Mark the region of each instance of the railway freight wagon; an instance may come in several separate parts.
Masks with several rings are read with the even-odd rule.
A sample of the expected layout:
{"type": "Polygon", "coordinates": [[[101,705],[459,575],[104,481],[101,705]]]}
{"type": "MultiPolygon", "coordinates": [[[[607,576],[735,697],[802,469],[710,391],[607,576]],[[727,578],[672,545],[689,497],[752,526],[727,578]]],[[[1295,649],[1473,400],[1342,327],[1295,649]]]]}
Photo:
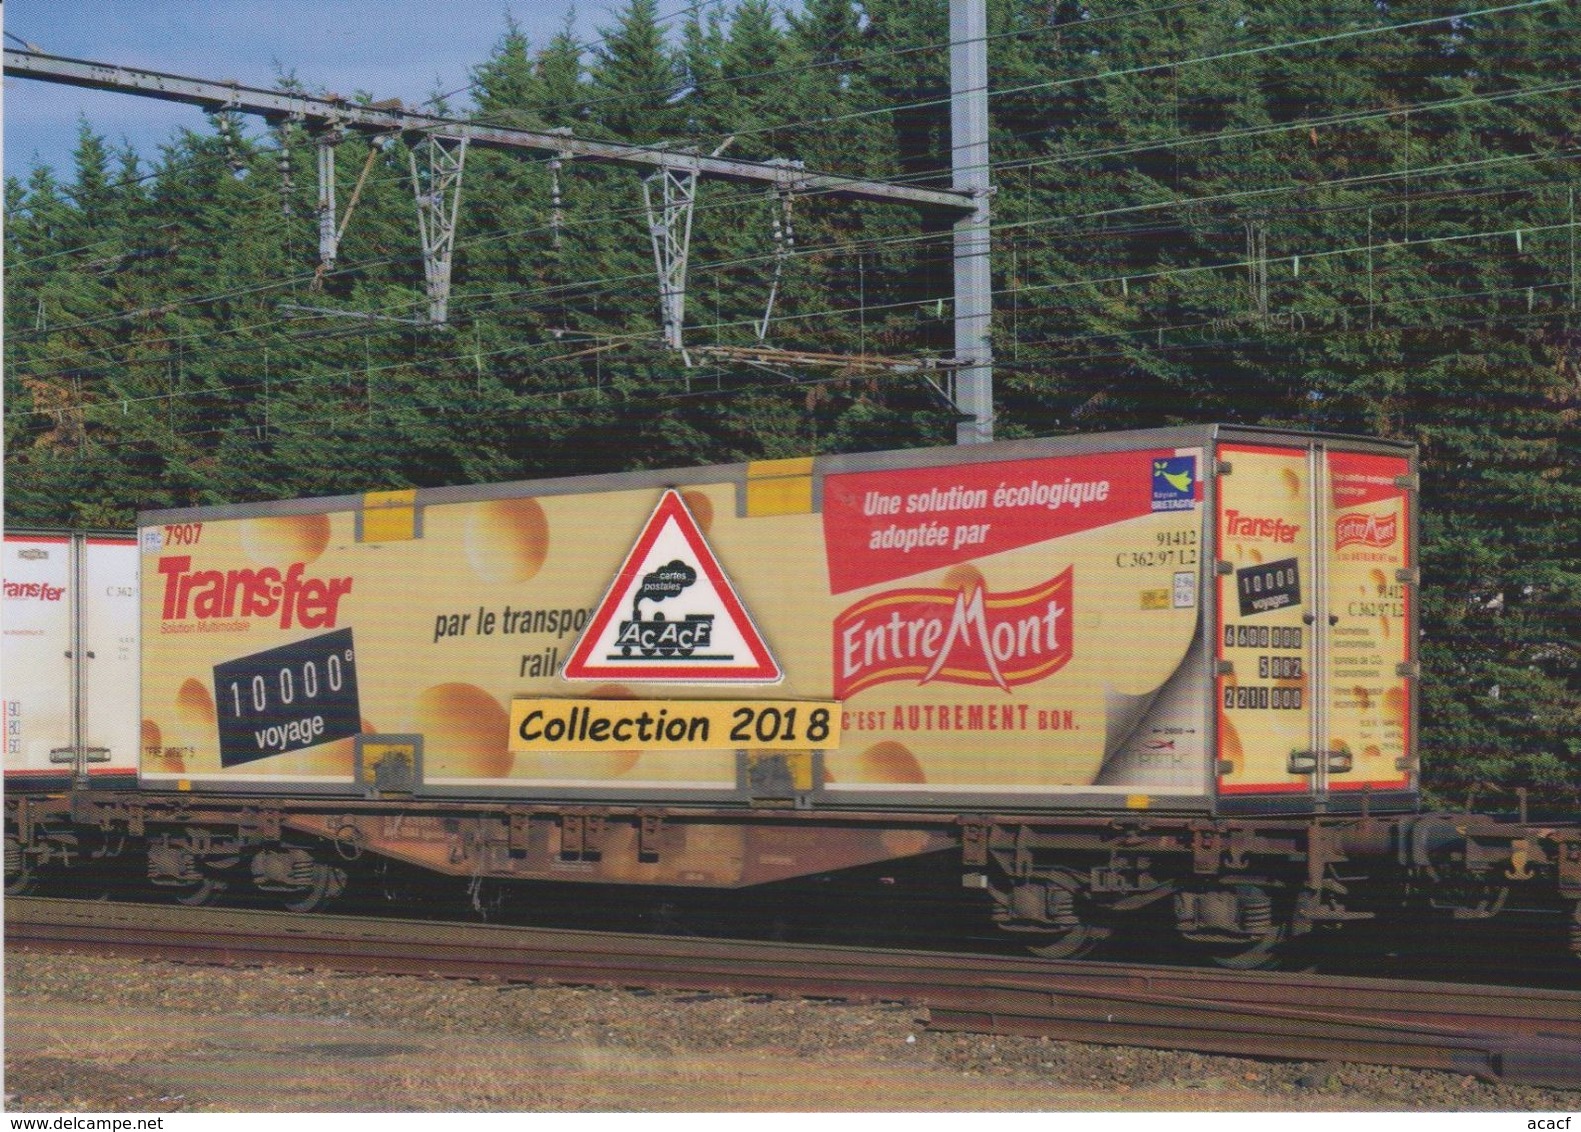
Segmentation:
{"type": "MultiPolygon", "coordinates": [[[[734,888],[918,860],[977,893],[997,923],[1048,955],[1082,952],[1130,915],[1162,916],[1178,933],[1233,962],[1258,962],[1287,935],[1370,915],[1431,875],[1477,910],[1515,879],[1565,913],[1581,894],[1581,841],[1567,829],[1417,814],[1415,451],[1397,443],[1216,426],[446,489],[413,490],[142,515],[139,526],[142,655],[139,792],[78,794],[70,805],[75,837],[127,835],[147,848],[149,879],[196,903],[238,886],[272,891],[305,910],[338,893],[366,862],[396,860],[451,877],[734,888]]],[[[17,859],[49,859],[50,802],[25,804],[17,859]]]]}
{"type": "Polygon", "coordinates": [[[14,532],[4,534],[2,630],[4,650],[0,692],[5,722],[5,780],[8,791],[47,790],[78,781],[102,786],[135,784],[141,742],[139,734],[137,542],[129,533],[14,532]]]}

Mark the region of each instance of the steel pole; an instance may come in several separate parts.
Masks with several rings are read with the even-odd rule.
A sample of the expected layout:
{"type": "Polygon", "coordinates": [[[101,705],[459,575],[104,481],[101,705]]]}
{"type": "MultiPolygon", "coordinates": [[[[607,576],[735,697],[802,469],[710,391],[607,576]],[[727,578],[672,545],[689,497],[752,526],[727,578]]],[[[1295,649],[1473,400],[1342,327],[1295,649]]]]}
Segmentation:
{"type": "Polygon", "coordinates": [[[950,0],[952,188],[969,196],[975,207],[954,225],[955,355],[968,363],[955,373],[954,402],[963,419],[957,425],[957,444],[981,443],[993,440],[993,406],[991,334],[992,288],[990,252],[990,183],[987,96],[988,91],[986,0],[950,0]]]}

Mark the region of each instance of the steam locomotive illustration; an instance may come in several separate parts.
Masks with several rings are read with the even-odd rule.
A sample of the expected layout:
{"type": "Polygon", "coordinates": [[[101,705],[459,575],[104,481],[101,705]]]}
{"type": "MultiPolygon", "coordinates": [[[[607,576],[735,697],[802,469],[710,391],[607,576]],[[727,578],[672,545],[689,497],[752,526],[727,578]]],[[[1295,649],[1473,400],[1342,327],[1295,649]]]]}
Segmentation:
{"type": "Polygon", "coordinates": [[[710,613],[687,613],[679,620],[668,620],[661,609],[645,620],[642,616],[641,606],[642,600],[661,601],[679,595],[696,582],[696,572],[683,561],[673,560],[661,569],[646,576],[641,586],[633,594],[630,619],[620,621],[616,644],[623,658],[630,658],[635,653],[643,657],[690,657],[699,649],[706,649],[711,644],[714,616],[710,613]]]}

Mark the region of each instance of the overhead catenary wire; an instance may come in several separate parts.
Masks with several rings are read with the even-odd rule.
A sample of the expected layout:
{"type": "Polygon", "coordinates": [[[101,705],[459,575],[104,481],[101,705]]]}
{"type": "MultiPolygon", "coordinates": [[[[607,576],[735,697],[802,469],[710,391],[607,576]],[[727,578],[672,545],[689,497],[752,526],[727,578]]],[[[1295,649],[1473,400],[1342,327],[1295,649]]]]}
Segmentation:
{"type": "MultiPolygon", "coordinates": [[[[1106,210],[1102,212],[1085,214],[1083,218],[1089,219],[1101,216],[1113,216],[1136,209],[1184,207],[1192,203],[1200,203],[1200,197],[1198,202],[1184,201],[1172,201],[1154,205],[1128,206],[1122,209],[1106,210]]],[[[593,281],[579,286],[618,286],[619,279],[606,279],[593,281]]],[[[1270,188],[1259,191],[1270,193],[1285,191],[1304,191],[1309,186],[1299,186],[1288,189],[1270,188]]],[[[1220,201],[1242,196],[1242,194],[1221,194],[1216,200],[1220,201]]],[[[1414,170],[1411,175],[1424,176],[1432,172],[1431,170],[1414,170]]],[[[1321,188],[1330,186],[1336,182],[1323,182],[1313,188],[1321,188]]],[[[1046,223],[1042,221],[1034,222],[1025,222],[1027,231],[1036,223],[1046,223]]],[[[1531,5],[1515,5],[1511,7],[1523,7],[1531,5]]],[[[1061,158],[1053,158],[1049,160],[1061,160],[1061,158]]],[[[1357,182],[1366,180],[1360,177],[1357,182]]]]}
{"type": "MultiPolygon", "coordinates": [[[[1447,15],[1332,33],[1328,35],[1255,46],[1224,52],[1173,60],[1163,63],[1116,69],[989,91],[991,97],[1174,69],[1199,63],[1229,60],[1241,57],[1418,27],[1469,20],[1475,17],[1549,5],[1559,0],[1519,0],[1519,2],[1447,15]]],[[[948,99],[932,99],[921,102],[846,115],[780,123],[762,129],[781,131],[813,126],[824,127],[834,122],[878,114],[943,105],[948,99]]],[[[1189,5],[1171,4],[1159,9],[1147,9],[1116,14],[1116,18],[1128,18],[1189,5]]],[[[927,180],[943,170],[927,170],[896,179],[898,184],[910,180],[927,180]]],[[[740,129],[731,131],[733,137],[748,136],[760,130],[740,129]]],[[[1086,27],[1099,20],[1085,20],[1075,26],[1086,27]]],[[[1054,28],[1071,26],[1062,24],[1054,28]]]]}
{"type": "MultiPolygon", "coordinates": [[[[473,424],[494,418],[516,418],[530,410],[535,417],[561,412],[585,414],[585,407],[565,404],[566,399],[588,394],[613,396],[615,392],[606,384],[585,382],[579,385],[514,395],[513,404],[493,409],[468,406],[464,419],[473,424]]],[[[791,392],[809,387],[845,384],[851,380],[847,374],[741,383],[725,389],[677,389],[653,395],[662,401],[713,399],[765,392],[791,392]]],[[[369,404],[343,413],[288,419],[292,429],[316,429],[408,411],[405,407],[377,406],[369,404]]],[[[90,435],[84,436],[83,446],[119,450],[165,451],[168,442],[165,438],[120,436],[108,439],[90,435]]],[[[1551,320],[1565,316],[1560,311],[1530,312],[1435,322],[1433,327],[1451,329],[1486,325],[1496,318],[1500,323],[1551,320]]],[[[178,439],[196,441],[214,437],[257,434],[261,425],[251,422],[234,425],[193,428],[175,434],[178,439]]],[[[91,411],[102,409],[113,415],[126,413],[116,402],[106,402],[53,411],[38,410],[39,415],[75,414],[85,419],[91,411]]],[[[1222,339],[1214,341],[1170,344],[1162,349],[1170,353],[1223,349],[1238,344],[1237,340],[1222,339]]],[[[652,416],[652,403],[646,400],[627,409],[645,418],[652,416]]],[[[576,351],[540,360],[545,365],[572,358],[586,351],[576,351]]],[[[1359,323],[1347,332],[1358,335],[1375,333],[1359,323]]],[[[343,375],[317,375],[302,380],[343,380],[343,375]]],[[[1076,360],[1099,360],[1121,356],[1110,353],[1076,360]]],[[[268,431],[281,434],[285,426],[275,423],[268,431]]],[[[1068,364],[1072,359],[1056,356],[1050,361],[1068,364]]],[[[1323,329],[1324,338],[1334,337],[1335,330],[1323,329]]],[[[423,366],[406,363],[403,368],[416,369],[423,366]]],[[[1402,333],[1414,328],[1407,326],[1398,328],[1402,333]]],[[[443,413],[447,410],[433,408],[428,411],[443,413]]]]}
{"type": "MultiPolygon", "coordinates": [[[[1203,63],[1216,62],[1428,26],[1458,23],[1489,15],[1553,5],[1563,0],[1517,0],[1517,2],[1365,28],[1350,29],[1325,35],[1171,60],[1166,62],[1105,70],[1093,73],[987,90],[989,97],[1056,89],[1078,84],[1173,70],[1203,63]]],[[[782,132],[805,128],[825,129],[836,124],[895,113],[948,105],[948,96],[875,109],[778,123],[768,127],[732,129],[729,134],[737,139],[767,132],[782,132]]],[[[889,179],[896,184],[928,181],[948,171],[946,166],[889,179]]],[[[1115,18],[1135,18],[1162,10],[1171,10],[1191,4],[1174,4],[1155,9],[1130,10],[1115,14],[1115,18]]],[[[1052,30],[1091,26],[1099,20],[1084,20],[1079,23],[1052,25],[1052,30]]],[[[689,139],[699,145],[716,144],[725,139],[717,136],[689,139]]],[[[666,149],[663,145],[636,148],[666,149]]],[[[623,92],[622,98],[635,97],[623,92]]]]}
{"type": "MultiPolygon", "coordinates": [[[[1304,119],[1274,127],[1261,127],[1247,134],[1314,127],[1340,120],[1349,121],[1377,116],[1402,114],[1421,109],[1435,109],[1487,101],[1497,101],[1529,94],[1563,93],[1581,87],[1581,83],[1563,83],[1532,90],[1497,92],[1493,94],[1422,104],[1415,107],[1392,108],[1387,111],[1368,111],[1336,118],[1332,116],[1304,119]]],[[[1150,203],[1085,214],[1086,218],[1117,214],[1126,211],[1186,206],[1203,203],[1204,198],[1193,198],[1150,203]]],[[[1288,186],[1275,186],[1263,191],[1272,193],[1309,191],[1333,185],[1334,181],[1288,186]]],[[[739,200],[728,199],[715,201],[704,205],[704,209],[725,209],[743,202],[751,203],[756,197],[746,197],[739,200]]],[[[473,237],[460,242],[460,251],[475,247],[484,240],[510,238],[510,233],[495,236],[473,237]]],[[[641,210],[634,207],[605,214],[604,218],[613,221],[641,214],[641,210]]],[[[1002,233],[1016,226],[1025,227],[1049,222],[1041,221],[1000,221],[998,231],[1002,233]]],[[[1060,155],[1041,160],[1053,163],[1076,159],[1082,155],[1060,155]]],[[[81,325],[91,325],[90,321],[49,328],[48,332],[55,333],[81,325]]],[[[378,265],[380,260],[357,265],[357,269],[365,270],[378,265]]],[[[1431,167],[1413,171],[1426,177],[1436,171],[1431,167]]],[[[1001,167],[1014,167],[1014,161],[1001,162],[1001,167]]],[[[381,262],[386,264],[398,262],[394,257],[381,262]]],[[[192,302],[207,301],[193,298],[192,302]]],[[[811,252],[819,249],[807,249],[811,252]]]]}
{"type": "MultiPolygon", "coordinates": [[[[1016,232],[1059,223],[1070,224],[1128,214],[1165,211],[1292,193],[1307,193],[1329,188],[1376,184],[1408,177],[1422,179],[1473,168],[1540,160],[1571,160],[1577,155],[1575,150],[1545,155],[1508,155],[1476,161],[1379,173],[1305,184],[1259,187],[1232,192],[1122,206],[1067,216],[999,224],[998,237],[1004,239],[1016,232]]],[[[210,302],[302,283],[311,276],[303,275],[283,281],[257,284],[216,294],[182,300],[183,305],[210,302]]],[[[559,293],[571,290],[617,287],[647,277],[642,273],[567,284],[553,290],[559,293]]],[[[142,313],[133,311],[53,328],[56,332],[82,327],[125,321],[142,313]]],[[[857,254],[861,249],[809,246],[796,250],[797,257],[821,254],[857,254]]],[[[939,242],[941,237],[898,237],[884,242],[884,246],[900,246],[925,241],[939,242]]],[[[732,263],[767,263],[772,252],[763,256],[732,263]]],[[[1091,279],[1068,280],[1069,287],[1091,284],[1091,279]]],[[[699,265],[699,272],[732,265],[728,263],[716,265],[699,265]]],[[[368,265],[348,266],[345,271],[366,270],[368,265]]],[[[1074,238],[1084,238],[1092,233],[1078,233],[1074,238]]],[[[261,324],[253,324],[248,329],[258,329],[261,324]]]]}
{"type": "MultiPolygon", "coordinates": [[[[350,376],[426,368],[449,362],[467,361],[479,355],[479,351],[398,362],[332,373],[312,373],[293,378],[274,378],[276,389],[323,381],[340,381],[350,376]]],[[[1569,286],[1568,278],[1552,281],[1470,293],[1451,293],[1384,300],[1373,305],[1388,307],[1439,302],[1456,302],[1496,295],[1527,294],[1537,291],[1562,291],[1569,286]]],[[[95,407],[119,408],[123,414],[130,407],[145,403],[166,403],[175,399],[213,399],[215,390],[194,390],[115,398],[97,404],[90,402],[75,407],[71,412],[86,412],[95,407]]],[[[1515,228],[1412,241],[1408,245],[1421,246],[1514,236],[1520,231],[1532,236],[1564,229],[1569,225],[1552,225],[1544,227],[1515,228]]],[[[1194,329],[1220,320],[1202,323],[1137,328],[1126,333],[1127,337],[1151,336],[1155,333],[1194,329]]],[[[652,345],[653,335],[589,335],[589,341],[652,345]]],[[[541,342],[502,347],[480,353],[484,356],[499,357],[536,350],[554,344],[541,342]]],[[[1245,261],[1195,266],[1157,275],[1245,269],[1245,261]]],[[[1316,259],[1358,254],[1368,249],[1359,246],[1316,253],[1301,253],[1299,258],[1316,259]]],[[[232,383],[224,392],[233,398],[265,387],[263,381],[232,383]]],[[[1327,318],[1339,311],[1358,311],[1366,308],[1360,304],[1321,311],[1327,318]]],[[[30,411],[37,416],[59,416],[60,409],[35,409],[30,411]]],[[[1023,341],[1022,346],[1062,342],[1066,339],[1053,339],[1040,343],[1023,341]]],[[[1068,362],[1078,359],[1060,355],[1057,360],[1068,362]]],[[[1118,279],[1094,281],[1113,284],[1118,279]]],[[[1559,316],[1563,311],[1547,312],[1559,316]]],[[[1281,257],[1283,263],[1293,257],[1281,257]]]]}

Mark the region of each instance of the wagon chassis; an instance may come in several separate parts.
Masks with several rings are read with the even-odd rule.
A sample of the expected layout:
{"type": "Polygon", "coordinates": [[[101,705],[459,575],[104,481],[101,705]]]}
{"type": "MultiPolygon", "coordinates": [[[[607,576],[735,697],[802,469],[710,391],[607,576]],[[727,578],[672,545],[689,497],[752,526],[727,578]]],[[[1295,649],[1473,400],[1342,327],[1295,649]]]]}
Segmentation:
{"type": "Polygon", "coordinates": [[[1581,958],[1581,827],[1456,813],[1212,818],[1188,815],[1005,814],[921,813],[631,805],[512,804],[389,798],[309,800],[90,790],[6,798],[6,891],[25,892],[42,873],[141,852],[149,881],[185,903],[206,903],[231,886],[276,894],[291,911],[315,910],[340,892],[363,863],[397,860],[434,874],[471,879],[612,883],[703,888],[741,888],[929,855],[941,870],[956,870],[963,887],[987,891],[994,923],[1046,958],[1080,956],[1138,915],[1165,916],[1181,937],[1224,966],[1265,966],[1287,940],[1375,916],[1402,903],[1453,920],[1487,919],[1515,906],[1562,912],[1570,951],[1581,958]]]}

